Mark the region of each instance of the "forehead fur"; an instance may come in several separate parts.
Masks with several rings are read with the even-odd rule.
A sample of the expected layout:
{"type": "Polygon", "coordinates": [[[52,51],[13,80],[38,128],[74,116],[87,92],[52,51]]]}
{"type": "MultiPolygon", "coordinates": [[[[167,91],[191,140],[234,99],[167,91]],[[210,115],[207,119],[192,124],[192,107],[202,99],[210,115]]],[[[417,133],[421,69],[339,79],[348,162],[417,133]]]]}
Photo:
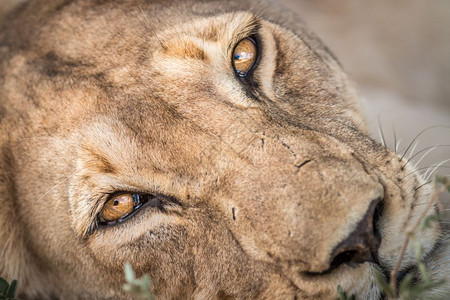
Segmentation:
{"type": "Polygon", "coordinates": [[[198,46],[203,46],[209,42],[219,43],[225,49],[229,52],[234,45],[242,39],[255,33],[258,28],[259,21],[254,14],[247,12],[234,12],[212,17],[201,18],[194,21],[182,24],[175,29],[164,31],[157,35],[165,51],[170,51],[170,47],[183,48],[184,37],[201,44],[198,46]]]}
{"type": "Polygon", "coordinates": [[[158,32],[156,34],[161,47],[156,54],[155,63],[160,65],[161,68],[175,72],[184,66],[191,68],[186,64],[195,63],[213,67],[229,69],[233,48],[239,41],[256,33],[259,27],[259,21],[254,15],[248,12],[236,12],[205,18],[182,24],[174,29],[158,32]]]}

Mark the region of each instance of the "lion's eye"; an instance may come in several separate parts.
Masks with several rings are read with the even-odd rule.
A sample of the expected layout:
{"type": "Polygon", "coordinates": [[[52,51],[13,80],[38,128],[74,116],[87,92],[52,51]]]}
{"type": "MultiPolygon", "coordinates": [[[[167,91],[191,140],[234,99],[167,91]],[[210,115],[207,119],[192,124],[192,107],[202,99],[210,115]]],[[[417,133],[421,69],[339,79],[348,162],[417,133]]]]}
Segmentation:
{"type": "Polygon", "coordinates": [[[166,213],[168,209],[182,206],[178,200],[170,196],[159,194],[131,193],[122,192],[111,195],[98,214],[94,225],[99,226],[113,226],[128,220],[145,207],[152,208],[158,210],[159,212],[166,213]]]}
{"type": "Polygon", "coordinates": [[[242,40],[235,46],[233,53],[233,66],[236,72],[239,77],[246,77],[251,70],[254,66],[257,59],[257,48],[256,43],[254,39],[249,37],[242,40]]]}
{"type": "Polygon", "coordinates": [[[99,215],[99,221],[105,223],[117,221],[124,218],[132,213],[135,209],[138,204],[139,206],[139,201],[136,195],[128,194],[121,194],[113,197],[106,202],[101,211],[99,215]]]}

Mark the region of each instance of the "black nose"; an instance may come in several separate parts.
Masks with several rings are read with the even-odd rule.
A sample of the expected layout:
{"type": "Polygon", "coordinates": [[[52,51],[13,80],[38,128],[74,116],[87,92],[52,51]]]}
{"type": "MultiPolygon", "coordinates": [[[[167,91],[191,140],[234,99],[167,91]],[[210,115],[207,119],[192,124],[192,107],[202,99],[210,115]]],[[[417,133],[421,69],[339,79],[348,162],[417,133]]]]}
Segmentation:
{"type": "Polygon", "coordinates": [[[383,208],[382,199],[380,198],[372,201],[366,213],[356,227],[356,228],[346,239],[341,242],[333,249],[331,257],[330,270],[332,270],[345,263],[356,264],[367,262],[374,262],[377,258],[377,253],[381,240],[377,225],[382,213],[383,208]]]}

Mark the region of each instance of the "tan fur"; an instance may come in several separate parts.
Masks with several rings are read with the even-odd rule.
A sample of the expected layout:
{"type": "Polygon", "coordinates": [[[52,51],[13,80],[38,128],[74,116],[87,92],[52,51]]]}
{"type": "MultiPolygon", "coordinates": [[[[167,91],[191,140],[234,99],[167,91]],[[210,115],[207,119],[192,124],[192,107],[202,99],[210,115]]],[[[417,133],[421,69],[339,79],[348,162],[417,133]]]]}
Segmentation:
{"type": "MultiPolygon", "coordinates": [[[[287,22],[286,14],[263,2],[185,1],[76,1],[31,1],[10,17],[0,35],[0,150],[0,242],[0,277],[19,278],[23,299],[129,299],[122,290],[124,262],[130,262],[139,275],[150,274],[153,292],[161,299],[332,299],[336,297],[338,284],[361,299],[376,299],[380,294],[373,277],[374,265],[342,266],[330,273],[320,274],[329,268],[333,249],[353,231],[374,199],[383,198],[384,208],[380,226],[383,239],[379,251],[380,264],[387,270],[392,270],[405,237],[404,232],[415,222],[430,194],[430,189],[417,174],[405,177],[415,169],[368,136],[358,106],[357,95],[337,61],[313,34],[300,22],[287,22]],[[180,204],[168,206],[165,211],[147,207],[124,223],[108,228],[95,228],[95,219],[109,195],[117,191],[157,193],[177,198],[180,204]],[[234,45],[242,39],[256,33],[261,43],[261,58],[250,78],[241,81],[233,72],[231,58],[234,45]]],[[[418,237],[429,254],[442,232],[436,225],[418,237]]],[[[414,251],[409,246],[402,267],[414,264],[414,251]]]]}

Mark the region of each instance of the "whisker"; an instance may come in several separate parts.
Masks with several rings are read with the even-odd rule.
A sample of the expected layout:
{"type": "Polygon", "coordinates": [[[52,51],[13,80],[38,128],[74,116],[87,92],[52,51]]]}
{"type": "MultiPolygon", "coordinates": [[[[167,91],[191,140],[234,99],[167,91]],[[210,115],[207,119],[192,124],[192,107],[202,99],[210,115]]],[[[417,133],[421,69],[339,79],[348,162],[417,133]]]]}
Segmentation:
{"type": "Polygon", "coordinates": [[[450,159],[446,159],[448,160],[445,160],[438,164],[433,170],[433,171],[428,174],[428,177],[425,173],[424,175],[426,182],[437,169],[438,168],[443,164],[446,162],[450,161],[450,159]]]}
{"type": "Polygon", "coordinates": [[[381,122],[381,117],[379,114],[377,118],[378,124],[378,132],[380,136],[383,146],[386,147],[386,143],[382,127],[381,122]]]}
{"type": "Polygon", "coordinates": [[[152,24],[149,20],[144,11],[142,8],[143,7],[139,4],[138,6],[143,16],[147,22],[147,23],[152,24]]]}
{"type": "Polygon", "coordinates": [[[39,201],[41,200],[52,191],[57,187],[75,175],[78,171],[75,171],[66,177],[61,181],[56,184],[48,190],[41,196],[36,200],[39,201]]]}
{"type": "Polygon", "coordinates": [[[418,187],[413,190],[416,191],[425,186],[433,182],[433,180],[429,181],[428,181],[418,187]]]}
{"type": "MultiPolygon", "coordinates": [[[[438,148],[436,147],[431,147],[431,149],[430,149],[423,154],[425,155],[421,155],[423,156],[414,164],[414,168],[416,168],[425,157],[429,154],[436,149],[438,148]]],[[[410,161],[406,162],[409,163],[409,162],[410,161]]]]}
{"type": "MultiPolygon", "coordinates": [[[[425,151],[427,151],[419,160],[419,161],[414,165],[417,166],[423,158],[431,152],[440,147],[450,147],[450,144],[438,144],[438,145],[427,147],[419,151],[413,155],[409,158],[408,157],[408,162],[402,166],[404,167],[415,157],[419,154],[425,151]]],[[[414,153],[414,149],[415,151],[414,147],[411,152],[412,153],[414,153]]]]}
{"type": "Polygon", "coordinates": [[[396,143],[395,148],[395,153],[398,154],[398,149],[402,141],[401,139],[396,143]]]}
{"type": "Polygon", "coordinates": [[[414,204],[413,203],[412,208],[415,208],[429,204],[426,202],[422,203],[414,204]]]}
{"type": "Polygon", "coordinates": [[[409,145],[406,149],[402,156],[400,160],[403,160],[404,157],[408,152],[414,142],[424,133],[432,129],[437,128],[450,128],[450,125],[435,125],[424,129],[418,134],[416,136],[409,145]]]}
{"type": "Polygon", "coordinates": [[[395,123],[394,121],[392,126],[393,128],[394,140],[395,154],[397,154],[398,145],[397,142],[397,137],[395,127],[395,123]]]}
{"type": "MultiPolygon", "coordinates": [[[[411,175],[414,174],[423,170],[427,170],[431,168],[436,167],[436,165],[431,165],[433,166],[429,166],[416,169],[413,171],[409,173],[403,177],[402,176],[402,180],[411,175]]],[[[441,168],[450,169],[450,166],[441,166],[443,165],[439,166],[439,168],[441,168]]],[[[444,176],[446,176],[445,174],[444,176]]]]}
{"type": "MultiPolygon", "coordinates": [[[[145,13],[141,5],[139,4],[138,6],[143,16],[147,23],[151,25],[152,24],[145,13]]],[[[164,44],[162,40],[158,34],[156,34],[154,35],[159,42],[161,46],[164,46],[164,44]]]]}
{"type": "MultiPolygon", "coordinates": [[[[414,143],[410,153],[414,153],[415,150],[420,143],[420,140],[419,140],[414,143]]],[[[408,162],[410,159],[411,158],[408,158],[408,162]]],[[[411,154],[410,155],[411,157],[411,154]]]]}

